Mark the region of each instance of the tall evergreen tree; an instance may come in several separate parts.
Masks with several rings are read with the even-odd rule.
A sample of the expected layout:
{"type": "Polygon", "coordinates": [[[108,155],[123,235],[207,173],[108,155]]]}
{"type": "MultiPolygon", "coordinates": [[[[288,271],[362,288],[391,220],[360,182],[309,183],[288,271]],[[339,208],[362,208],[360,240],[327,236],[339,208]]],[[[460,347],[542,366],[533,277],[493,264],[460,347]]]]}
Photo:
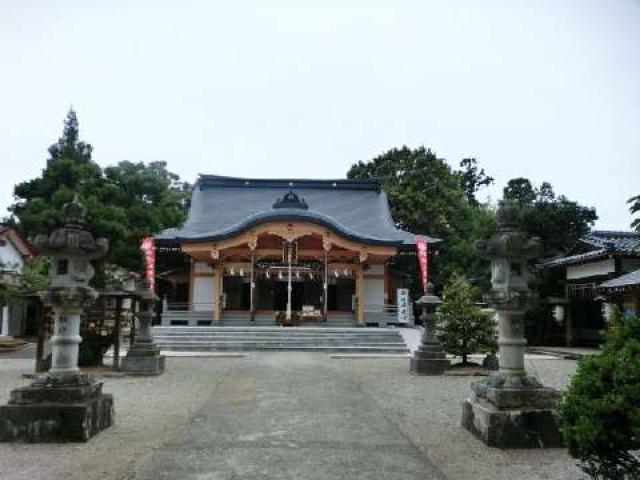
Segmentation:
{"type": "Polygon", "coordinates": [[[438,309],[438,322],[439,336],[447,353],[462,357],[462,364],[467,364],[469,354],[478,353],[495,352],[497,348],[495,322],[489,315],[481,310],[475,303],[478,293],[463,277],[455,275],[444,288],[443,297],[443,302],[438,309]]]}
{"type": "Polygon", "coordinates": [[[134,270],[142,270],[142,257],[138,249],[140,238],[180,224],[185,218],[187,200],[191,186],[179,180],[178,176],[168,171],[164,162],[154,162],[148,165],[141,163],[123,162],[103,170],[92,158],[92,148],[90,144],[80,141],[78,118],[72,109],[65,120],[63,133],[59,140],[48,149],[50,155],[40,176],[17,185],[14,190],[15,202],[9,209],[17,221],[16,226],[28,237],[49,232],[62,224],[61,214],[63,205],[78,195],[88,210],[87,218],[88,226],[95,236],[109,238],[111,246],[107,261],[134,270]]]}

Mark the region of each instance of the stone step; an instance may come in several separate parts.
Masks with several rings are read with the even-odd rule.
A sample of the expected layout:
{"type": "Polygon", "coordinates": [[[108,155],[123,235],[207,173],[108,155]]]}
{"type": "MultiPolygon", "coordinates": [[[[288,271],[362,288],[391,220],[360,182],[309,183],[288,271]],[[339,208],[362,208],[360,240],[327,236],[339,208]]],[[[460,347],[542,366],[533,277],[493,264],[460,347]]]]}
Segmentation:
{"type": "Polygon", "coordinates": [[[213,351],[291,351],[317,352],[338,353],[382,353],[409,354],[407,347],[395,347],[363,345],[365,346],[349,345],[339,346],[331,345],[327,346],[317,345],[270,345],[257,343],[252,344],[207,345],[181,346],[160,345],[162,351],[182,351],[186,352],[213,351]]]}
{"type": "Polygon", "coordinates": [[[154,327],[154,337],[159,347],[164,350],[177,351],[317,351],[340,353],[408,353],[407,347],[398,331],[374,328],[290,327],[219,327],[154,327]]]}

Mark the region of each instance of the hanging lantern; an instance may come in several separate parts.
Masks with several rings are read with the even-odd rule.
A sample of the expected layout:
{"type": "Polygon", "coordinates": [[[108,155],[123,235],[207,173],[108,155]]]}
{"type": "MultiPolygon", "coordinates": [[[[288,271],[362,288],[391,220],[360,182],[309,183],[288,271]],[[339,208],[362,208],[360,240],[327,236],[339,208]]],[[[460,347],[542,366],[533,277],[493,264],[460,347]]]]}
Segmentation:
{"type": "Polygon", "coordinates": [[[335,277],[338,278],[340,274],[338,270],[335,270],[334,273],[335,277]]]}
{"type": "Polygon", "coordinates": [[[278,278],[280,280],[284,279],[283,278],[283,276],[282,271],[279,271],[278,278]]]}
{"type": "Polygon", "coordinates": [[[231,276],[235,276],[235,272],[234,267],[231,267],[230,272],[229,272],[231,276]]]}
{"type": "Polygon", "coordinates": [[[270,279],[270,273],[267,269],[266,274],[266,278],[269,279],[270,279]]]}
{"type": "Polygon", "coordinates": [[[242,268],[240,268],[240,276],[244,276],[244,269],[242,268]]]}
{"type": "Polygon", "coordinates": [[[349,276],[349,272],[346,267],[343,272],[343,273],[345,277],[349,276]]]}
{"type": "Polygon", "coordinates": [[[314,276],[313,278],[313,274],[311,271],[309,274],[309,279],[312,280],[313,280],[314,276]]]}

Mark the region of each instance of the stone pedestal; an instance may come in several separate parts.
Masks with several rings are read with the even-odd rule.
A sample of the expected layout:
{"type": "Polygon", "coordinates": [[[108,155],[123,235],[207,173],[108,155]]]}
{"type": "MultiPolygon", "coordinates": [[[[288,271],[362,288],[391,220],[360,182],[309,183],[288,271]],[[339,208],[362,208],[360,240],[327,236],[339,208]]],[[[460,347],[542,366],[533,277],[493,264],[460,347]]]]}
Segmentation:
{"type": "Polygon", "coordinates": [[[126,356],[123,360],[121,371],[131,375],[158,375],[164,372],[165,357],[160,354],[160,349],[154,342],[151,327],[153,316],[152,303],[155,297],[153,293],[149,290],[148,282],[144,281],[139,291],[140,305],[141,311],[136,315],[138,319],[139,323],[138,333],[133,344],[128,351],[126,356]]]}
{"type": "Polygon", "coordinates": [[[112,425],[114,420],[113,399],[111,395],[102,393],[102,383],[97,382],[83,372],[72,375],[59,376],[46,374],[38,378],[32,385],[11,391],[9,403],[0,407],[0,441],[10,441],[23,440],[31,442],[53,442],[68,441],[85,442],[100,431],[112,425]]]}
{"type": "Polygon", "coordinates": [[[502,448],[541,448],[562,447],[562,440],[556,417],[555,406],[559,396],[558,392],[550,388],[544,387],[531,377],[523,377],[514,384],[513,377],[509,378],[510,384],[504,384],[505,379],[499,372],[486,379],[472,384],[472,397],[464,401],[462,425],[488,446],[502,448]]]}
{"type": "Polygon", "coordinates": [[[161,356],[159,347],[153,344],[144,345],[136,342],[128,352],[122,363],[121,371],[125,372],[130,375],[159,375],[164,372],[165,358],[162,354],[161,356]]]}
{"type": "Polygon", "coordinates": [[[446,354],[440,343],[434,340],[425,339],[426,332],[421,344],[410,360],[410,373],[418,375],[441,375],[450,365],[450,361],[446,358],[446,354]]]}
{"type": "Polygon", "coordinates": [[[421,344],[410,360],[410,373],[418,375],[440,375],[451,364],[446,358],[446,354],[442,346],[436,336],[436,330],[437,316],[435,312],[437,307],[441,302],[440,298],[434,294],[434,284],[428,283],[425,294],[415,303],[422,307],[423,311],[421,317],[424,327],[424,331],[421,340],[421,344]]]}

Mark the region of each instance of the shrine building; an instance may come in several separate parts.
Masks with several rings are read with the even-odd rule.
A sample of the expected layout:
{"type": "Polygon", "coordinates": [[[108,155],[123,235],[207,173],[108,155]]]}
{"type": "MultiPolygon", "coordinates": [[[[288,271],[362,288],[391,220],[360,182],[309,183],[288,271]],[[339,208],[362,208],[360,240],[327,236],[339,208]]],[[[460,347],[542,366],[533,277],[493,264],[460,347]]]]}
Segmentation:
{"type": "Polygon", "coordinates": [[[166,230],[155,237],[157,255],[182,255],[183,264],[157,273],[160,294],[164,299],[162,325],[216,325],[242,318],[259,324],[319,322],[351,325],[382,324],[396,315],[398,288],[403,287],[406,274],[398,265],[399,256],[405,255],[415,262],[416,242],[424,240],[429,247],[440,240],[424,235],[416,235],[396,228],[381,181],[376,179],[317,180],[313,179],[251,179],[200,175],[193,190],[188,218],[182,227],[166,230]]]}

